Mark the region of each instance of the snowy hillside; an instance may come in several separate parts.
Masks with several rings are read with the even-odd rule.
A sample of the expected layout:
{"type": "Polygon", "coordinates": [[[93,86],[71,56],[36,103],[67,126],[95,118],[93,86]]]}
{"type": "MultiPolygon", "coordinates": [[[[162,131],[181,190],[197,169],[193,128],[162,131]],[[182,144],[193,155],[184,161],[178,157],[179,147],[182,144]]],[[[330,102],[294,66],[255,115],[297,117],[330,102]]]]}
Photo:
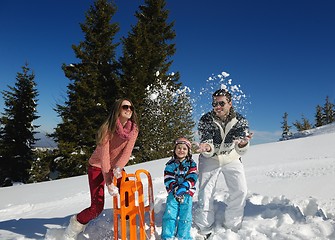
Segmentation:
{"type": "Polygon", "coordinates": [[[335,132],[335,123],[333,123],[319,127],[311,129],[298,132],[294,133],[290,136],[285,139],[287,140],[299,138],[310,136],[313,136],[322,134],[335,132]]]}
{"type": "MultiPolygon", "coordinates": [[[[223,178],[219,181],[216,197],[216,205],[218,214],[215,239],[268,240],[266,239],[287,240],[335,239],[335,193],[334,189],[335,175],[335,150],[334,146],[335,132],[335,125],[331,125],[318,129],[312,130],[310,136],[280,142],[257,145],[251,147],[243,159],[245,167],[249,190],[249,194],[245,212],[245,218],[242,228],[237,234],[221,227],[220,212],[224,211],[224,200],[226,196],[223,178]]],[[[13,239],[55,239],[61,228],[66,226],[71,216],[89,205],[89,193],[86,175],[56,181],[33,184],[21,185],[5,188],[0,188],[0,240],[13,239]]],[[[147,163],[126,167],[127,172],[134,172],[138,169],[146,169],[151,173],[154,187],[156,230],[156,239],[160,239],[162,215],[165,207],[166,194],[163,183],[163,173],[164,165],[168,159],[162,159],[147,163]]],[[[106,196],[105,210],[97,219],[89,224],[79,239],[112,239],[113,230],[112,201],[110,196],[106,196]]],[[[194,198],[194,207],[197,207],[197,194],[194,198]]],[[[196,237],[196,229],[193,225],[192,235],[196,237]]],[[[194,159],[198,160],[198,155],[193,155],[194,159]]]]}

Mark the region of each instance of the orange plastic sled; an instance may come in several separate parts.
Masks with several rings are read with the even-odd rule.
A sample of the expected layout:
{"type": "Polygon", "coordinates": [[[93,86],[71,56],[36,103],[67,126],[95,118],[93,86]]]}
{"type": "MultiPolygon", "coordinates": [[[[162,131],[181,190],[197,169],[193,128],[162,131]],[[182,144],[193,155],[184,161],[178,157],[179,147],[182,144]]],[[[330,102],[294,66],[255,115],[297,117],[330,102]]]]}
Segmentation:
{"type": "MultiPolygon", "coordinates": [[[[113,197],[114,221],[114,240],[118,240],[119,233],[121,229],[120,235],[122,240],[135,240],[137,239],[142,240],[154,238],[155,231],[154,214],[154,203],[152,181],[150,173],[142,168],[134,173],[136,174],[128,174],[123,170],[121,181],[119,184],[119,195],[113,197]],[[147,187],[147,203],[145,203],[143,182],[142,184],[140,174],[145,174],[148,182],[147,187]],[[147,214],[149,216],[146,221],[147,214]],[[146,224],[149,218],[149,223],[146,224]],[[119,224],[122,226],[119,229],[119,224]],[[146,225],[148,230],[146,232],[146,225]]],[[[117,181],[114,177],[114,185],[117,186],[117,181]]]]}

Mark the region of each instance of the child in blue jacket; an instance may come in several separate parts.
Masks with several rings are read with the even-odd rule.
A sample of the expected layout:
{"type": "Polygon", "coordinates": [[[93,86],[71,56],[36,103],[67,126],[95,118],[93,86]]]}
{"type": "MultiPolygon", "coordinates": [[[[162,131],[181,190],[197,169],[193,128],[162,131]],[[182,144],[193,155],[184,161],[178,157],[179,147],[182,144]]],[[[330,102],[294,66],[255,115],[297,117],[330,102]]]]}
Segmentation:
{"type": "Polygon", "coordinates": [[[178,139],[175,141],[174,156],[166,164],[164,172],[164,182],[168,195],[166,203],[166,208],[162,220],[162,234],[161,236],[163,240],[177,239],[188,240],[192,240],[190,233],[192,222],[192,198],[196,190],[195,185],[198,178],[197,163],[192,159],[191,150],[191,145],[190,141],[183,137],[178,139]]]}

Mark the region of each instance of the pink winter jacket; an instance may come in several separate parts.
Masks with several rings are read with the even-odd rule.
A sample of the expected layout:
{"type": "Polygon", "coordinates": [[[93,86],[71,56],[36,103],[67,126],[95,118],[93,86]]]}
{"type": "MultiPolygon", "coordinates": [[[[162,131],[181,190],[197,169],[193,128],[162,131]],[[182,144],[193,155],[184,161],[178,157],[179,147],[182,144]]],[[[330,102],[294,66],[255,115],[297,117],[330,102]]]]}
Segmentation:
{"type": "Polygon", "coordinates": [[[113,169],[116,167],[124,168],[128,162],[130,157],[138,135],[138,131],[137,126],[134,130],[134,132],[128,140],[121,138],[118,134],[110,135],[106,136],[107,140],[109,137],[109,140],[103,141],[103,144],[98,145],[89,160],[89,164],[102,169],[103,176],[106,184],[110,184],[112,181],[113,173],[113,169]]]}

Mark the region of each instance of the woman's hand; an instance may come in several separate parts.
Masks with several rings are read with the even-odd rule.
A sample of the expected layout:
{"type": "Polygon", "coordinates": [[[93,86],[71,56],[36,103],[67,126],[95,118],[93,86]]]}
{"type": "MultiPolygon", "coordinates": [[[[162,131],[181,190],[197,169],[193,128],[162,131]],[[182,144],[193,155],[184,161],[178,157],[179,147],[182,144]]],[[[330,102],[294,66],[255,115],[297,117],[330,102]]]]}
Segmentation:
{"type": "Polygon", "coordinates": [[[117,188],[113,183],[111,183],[106,185],[109,193],[111,196],[117,196],[119,192],[118,186],[117,188]]]}
{"type": "Polygon", "coordinates": [[[122,177],[122,169],[119,167],[115,167],[113,170],[113,176],[117,178],[118,179],[122,177]]]}

